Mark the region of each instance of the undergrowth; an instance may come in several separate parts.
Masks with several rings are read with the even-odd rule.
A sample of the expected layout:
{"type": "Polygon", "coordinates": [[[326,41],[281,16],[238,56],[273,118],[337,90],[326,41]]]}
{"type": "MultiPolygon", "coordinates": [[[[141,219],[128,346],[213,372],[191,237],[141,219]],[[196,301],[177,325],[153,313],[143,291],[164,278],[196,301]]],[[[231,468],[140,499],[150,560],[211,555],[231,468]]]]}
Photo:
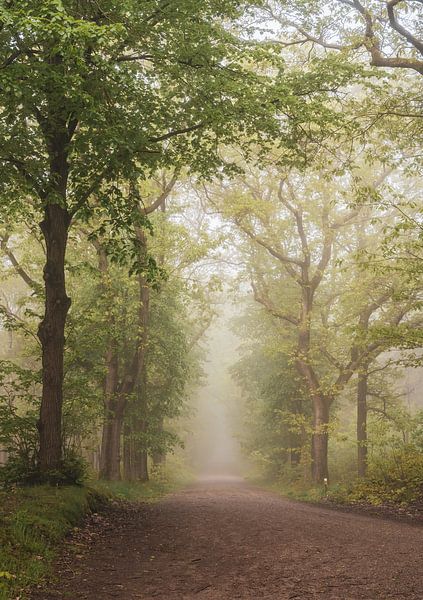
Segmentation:
{"type": "Polygon", "coordinates": [[[414,505],[423,505],[423,480],[421,472],[416,474],[417,469],[414,465],[410,472],[403,471],[400,476],[392,471],[385,474],[370,472],[367,478],[353,478],[348,482],[335,482],[327,487],[323,485],[315,485],[305,482],[289,482],[282,480],[271,481],[267,480],[255,480],[255,483],[292,499],[309,502],[317,502],[328,501],[336,504],[351,505],[364,505],[379,506],[386,505],[402,507],[414,505]]]}
{"type": "Polygon", "coordinates": [[[16,488],[0,491],[0,600],[10,600],[17,597],[22,598],[22,594],[26,587],[40,582],[48,572],[50,564],[55,552],[55,548],[72,528],[77,525],[88,512],[97,510],[105,500],[98,492],[88,488],[73,486],[65,487],[37,486],[30,488],[16,488]]]}
{"type": "Polygon", "coordinates": [[[80,486],[68,486],[60,487],[47,485],[30,487],[16,487],[0,490],[0,600],[24,600],[27,589],[43,582],[50,571],[52,562],[63,539],[90,512],[98,511],[111,499],[119,499],[131,501],[154,501],[188,483],[186,478],[176,482],[163,473],[155,473],[151,481],[144,483],[108,482],[90,481],[88,487],[80,486]]]}
{"type": "Polygon", "coordinates": [[[120,500],[127,500],[130,502],[153,502],[172,492],[184,486],[185,482],[178,482],[161,479],[153,479],[144,483],[132,483],[124,481],[96,481],[91,483],[92,487],[99,492],[109,498],[116,498],[120,500]]]}

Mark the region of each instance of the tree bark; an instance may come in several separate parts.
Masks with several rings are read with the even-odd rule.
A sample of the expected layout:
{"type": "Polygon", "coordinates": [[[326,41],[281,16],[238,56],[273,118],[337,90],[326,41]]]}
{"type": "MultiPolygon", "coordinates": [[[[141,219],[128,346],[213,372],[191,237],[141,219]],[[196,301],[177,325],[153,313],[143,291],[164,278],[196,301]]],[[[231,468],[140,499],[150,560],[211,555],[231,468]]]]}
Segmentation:
{"type": "MultiPolygon", "coordinates": [[[[42,472],[60,467],[63,453],[62,424],[65,329],[66,319],[72,300],[66,295],[65,268],[65,260],[69,229],[73,215],[67,210],[67,194],[69,171],[68,152],[74,128],[70,127],[69,114],[66,108],[66,99],[64,95],[47,90],[46,118],[40,118],[38,112],[35,116],[43,133],[49,158],[49,182],[45,189],[39,189],[38,193],[44,207],[44,216],[40,226],[45,241],[46,257],[43,273],[45,292],[45,313],[37,331],[42,349],[42,395],[38,427],[40,440],[39,465],[42,472]]],[[[61,64],[61,56],[56,54],[51,57],[51,64],[57,65],[61,64]]]]}
{"type": "MultiPolygon", "coordinates": [[[[137,434],[145,433],[147,426],[146,371],[146,352],[148,337],[148,328],[150,291],[148,282],[143,275],[139,273],[138,280],[139,286],[138,333],[135,352],[131,364],[131,369],[121,386],[119,397],[124,404],[123,408],[126,408],[128,397],[138,387],[136,399],[134,405],[134,414],[129,415],[124,438],[124,477],[128,480],[139,480],[144,481],[148,480],[147,453],[145,442],[137,439],[137,434]]],[[[141,243],[140,252],[146,254],[146,246],[144,233],[139,229],[138,238],[141,243]]]]}
{"type": "Polygon", "coordinates": [[[312,446],[312,477],[314,482],[320,484],[324,482],[324,480],[329,478],[328,463],[328,437],[329,415],[329,410],[330,404],[327,399],[322,396],[313,397],[313,423],[312,446]]]}
{"type": "MultiPolygon", "coordinates": [[[[145,447],[145,443],[141,442],[139,439],[135,438],[133,460],[133,475],[136,481],[141,481],[143,482],[148,481],[149,477],[148,468],[148,461],[147,450],[145,447]]],[[[136,421],[136,433],[145,433],[146,429],[146,422],[144,418],[136,421]]]]}
{"type": "MultiPolygon", "coordinates": [[[[132,478],[139,481],[147,481],[149,477],[148,472],[147,450],[144,437],[147,430],[147,388],[146,355],[148,339],[148,331],[150,304],[150,291],[149,284],[145,276],[141,272],[138,277],[139,289],[139,306],[138,313],[139,343],[137,351],[137,394],[134,407],[135,411],[130,425],[131,433],[133,437],[131,446],[132,450],[130,458],[131,462],[129,470],[132,478]]],[[[145,261],[147,254],[147,246],[145,233],[139,228],[137,230],[137,238],[140,243],[139,251],[141,264],[145,261]]]]}
{"type": "Polygon", "coordinates": [[[124,477],[125,481],[140,481],[144,482],[149,480],[147,451],[143,443],[137,438],[138,434],[146,432],[146,421],[136,417],[124,426],[124,457],[123,461],[124,471],[124,477]]]}
{"type": "MultiPolygon", "coordinates": [[[[296,365],[299,373],[307,385],[312,402],[313,414],[313,427],[311,451],[311,474],[314,482],[320,484],[329,478],[328,469],[328,430],[331,400],[321,392],[319,378],[310,361],[311,335],[311,316],[313,304],[314,288],[304,284],[302,288],[302,301],[298,332],[298,343],[296,365]]],[[[308,283],[308,273],[304,272],[303,277],[304,281],[308,283]]]]}
{"type": "Polygon", "coordinates": [[[109,346],[106,357],[106,374],[104,388],[105,419],[103,425],[101,449],[100,462],[100,478],[107,480],[120,480],[121,476],[120,471],[120,456],[121,438],[124,408],[120,399],[117,395],[118,375],[118,359],[117,346],[116,341],[112,339],[109,346]]]}
{"type": "MultiPolygon", "coordinates": [[[[43,386],[39,421],[38,425],[40,440],[39,462],[41,470],[46,471],[59,467],[62,459],[62,415],[63,393],[63,370],[66,318],[71,302],[66,293],[65,276],[65,258],[69,227],[71,222],[71,218],[67,210],[58,204],[48,204],[45,209],[44,218],[40,225],[46,243],[46,261],[44,269],[45,295],[45,314],[38,330],[38,335],[42,348],[42,380],[43,386]]],[[[61,189],[63,197],[66,189],[61,189]]]]}
{"type": "MultiPolygon", "coordinates": [[[[133,465],[132,469],[134,477],[137,481],[148,481],[149,477],[148,470],[147,447],[146,443],[147,421],[148,411],[146,391],[146,365],[144,356],[143,365],[143,369],[140,375],[140,379],[138,387],[138,392],[136,402],[136,413],[133,422],[133,430],[135,435],[134,440],[133,465]]],[[[148,312],[148,301],[146,301],[145,308],[148,312]]],[[[145,321],[145,326],[148,324],[145,321]]]]}
{"type": "Polygon", "coordinates": [[[358,372],[357,395],[357,457],[358,473],[359,477],[365,477],[367,473],[367,403],[368,381],[368,369],[367,365],[363,365],[363,369],[358,372]]]}
{"type": "MultiPolygon", "coordinates": [[[[100,454],[100,464],[99,475],[101,479],[112,481],[121,479],[120,465],[121,461],[121,439],[123,423],[124,406],[118,394],[119,370],[119,353],[118,344],[113,331],[115,323],[112,314],[110,325],[111,334],[108,340],[108,345],[105,355],[106,374],[103,387],[104,417],[100,454]]],[[[107,254],[103,245],[97,240],[93,240],[93,244],[96,249],[98,257],[98,265],[101,277],[100,288],[100,293],[111,301],[111,294],[109,280],[109,267],[107,254]]]]}
{"type": "Polygon", "coordinates": [[[100,471],[100,478],[109,481],[119,481],[121,477],[120,462],[121,464],[121,439],[123,420],[121,416],[115,413],[110,419],[105,422],[103,426],[100,471]]]}
{"type": "Polygon", "coordinates": [[[134,477],[132,469],[133,442],[132,437],[132,431],[130,423],[126,422],[124,426],[123,454],[123,477],[125,481],[133,481],[134,477]]]}
{"type": "MultiPolygon", "coordinates": [[[[165,464],[166,460],[166,452],[154,451],[152,454],[152,458],[153,464],[155,467],[159,467],[165,464]]],[[[162,417],[158,426],[158,432],[162,434],[164,427],[163,417],[162,417]]]]}

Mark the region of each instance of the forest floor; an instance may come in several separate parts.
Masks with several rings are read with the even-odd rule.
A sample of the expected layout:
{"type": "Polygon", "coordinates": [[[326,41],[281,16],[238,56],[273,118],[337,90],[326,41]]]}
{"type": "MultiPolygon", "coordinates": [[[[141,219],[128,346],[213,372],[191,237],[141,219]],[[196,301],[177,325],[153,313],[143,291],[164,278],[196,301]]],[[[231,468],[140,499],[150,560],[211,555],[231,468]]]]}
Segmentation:
{"type": "Polygon", "coordinates": [[[423,527],[419,524],[411,524],[296,502],[238,481],[200,481],[156,503],[112,503],[105,513],[91,516],[84,527],[73,533],[56,565],[56,583],[33,594],[32,600],[107,600],[111,599],[128,600],[215,600],[252,599],[303,600],[315,599],[328,600],[388,599],[423,600],[423,527]]]}

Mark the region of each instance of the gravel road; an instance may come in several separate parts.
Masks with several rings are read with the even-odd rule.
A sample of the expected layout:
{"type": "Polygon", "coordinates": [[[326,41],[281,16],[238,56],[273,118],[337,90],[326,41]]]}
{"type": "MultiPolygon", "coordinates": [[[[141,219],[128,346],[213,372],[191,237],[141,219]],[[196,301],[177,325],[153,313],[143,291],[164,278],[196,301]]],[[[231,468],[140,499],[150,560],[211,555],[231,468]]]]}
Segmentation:
{"type": "Polygon", "coordinates": [[[111,599],[206,600],[262,599],[293,600],[333,600],[384,599],[423,600],[423,527],[294,502],[236,480],[200,482],[155,504],[116,505],[103,516],[94,517],[90,524],[74,536],[57,566],[60,583],[34,594],[33,600],[107,600],[111,599]]]}

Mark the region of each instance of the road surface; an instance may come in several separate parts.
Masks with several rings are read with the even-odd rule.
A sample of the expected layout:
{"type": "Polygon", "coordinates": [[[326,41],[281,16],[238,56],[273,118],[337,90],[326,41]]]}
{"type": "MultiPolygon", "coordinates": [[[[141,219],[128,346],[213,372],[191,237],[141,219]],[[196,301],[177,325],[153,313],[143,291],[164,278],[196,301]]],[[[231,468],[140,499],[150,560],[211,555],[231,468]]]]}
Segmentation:
{"type": "Polygon", "coordinates": [[[115,507],[104,517],[99,517],[73,540],[58,564],[59,583],[34,595],[34,600],[110,600],[226,600],[243,599],[308,600],[312,599],[329,600],[387,599],[423,600],[423,528],[405,523],[348,513],[290,501],[273,494],[237,481],[202,481],[155,504],[115,507]]]}

